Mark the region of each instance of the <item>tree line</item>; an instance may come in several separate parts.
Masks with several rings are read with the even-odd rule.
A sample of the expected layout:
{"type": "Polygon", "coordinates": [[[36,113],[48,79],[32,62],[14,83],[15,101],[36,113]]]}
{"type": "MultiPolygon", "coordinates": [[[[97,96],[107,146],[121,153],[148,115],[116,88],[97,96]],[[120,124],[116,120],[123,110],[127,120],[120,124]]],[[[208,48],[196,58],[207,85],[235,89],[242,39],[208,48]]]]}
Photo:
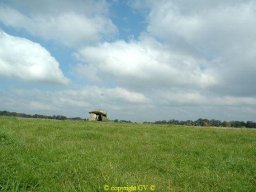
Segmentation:
{"type": "MultiPolygon", "coordinates": [[[[209,120],[205,118],[200,118],[194,121],[190,120],[182,121],[173,119],[171,120],[165,121],[167,120],[163,120],[152,122],[147,122],[149,121],[142,122],[145,124],[163,124],[178,125],[197,126],[203,126],[220,127],[224,127],[247,128],[256,128],[256,122],[250,121],[222,121],[213,119],[209,120]]],[[[113,122],[118,123],[133,123],[132,121],[122,120],[115,119],[113,122]]]]}
{"type": "MultiPolygon", "coordinates": [[[[164,120],[157,121],[153,122],[143,122],[146,124],[166,124],[179,125],[198,126],[204,126],[223,127],[232,127],[239,128],[243,127],[248,128],[256,128],[256,122],[252,121],[222,121],[213,119],[209,120],[204,118],[200,118],[196,120],[195,121],[191,120],[182,121],[173,119],[168,121],[164,120]]],[[[88,120],[79,117],[75,117],[71,118],[61,115],[51,115],[53,116],[36,114],[32,115],[23,113],[12,112],[6,111],[0,111],[0,116],[12,116],[26,118],[38,118],[47,119],[64,120],[68,119],[75,120],[88,120]]],[[[134,123],[131,121],[114,119],[113,122],[130,123],[134,123]]]]}
{"type": "Polygon", "coordinates": [[[167,124],[180,125],[197,126],[205,126],[222,127],[228,127],[243,128],[241,127],[250,128],[256,128],[256,122],[250,121],[223,121],[212,119],[211,120],[207,119],[200,118],[194,121],[191,120],[181,121],[173,119],[168,121],[164,120],[152,122],[143,122],[145,123],[162,124],[167,124]]]}
{"type": "Polygon", "coordinates": [[[36,118],[47,119],[64,120],[68,119],[77,120],[83,120],[83,119],[79,117],[69,118],[65,116],[61,115],[53,115],[51,116],[47,115],[33,114],[33,115],[22,113],[13,112],[5,111],[0,111],[0,116],[11,116],[25,118],[36,118]]]}

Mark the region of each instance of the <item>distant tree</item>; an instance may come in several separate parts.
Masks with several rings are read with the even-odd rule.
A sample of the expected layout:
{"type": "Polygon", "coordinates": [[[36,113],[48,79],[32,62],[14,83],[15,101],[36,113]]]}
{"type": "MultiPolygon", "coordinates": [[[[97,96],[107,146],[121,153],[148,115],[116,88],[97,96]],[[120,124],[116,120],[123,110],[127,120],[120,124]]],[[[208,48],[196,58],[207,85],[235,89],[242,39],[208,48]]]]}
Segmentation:
{"type": "Polygon", "coordinates": [[[121,120],[118,122],[129,123],[133,123],[129,120],[121,120]]]}
{"type": "Polygon", "coordinates": [[[221,124],[221,121],[213,119],[209,121],[209,125],[212,126],[218,127],[221,126],[222,122],[221,124]]]}
{"type": "Polygon", "coordinates": [[[246,123],[246,127],[249,128],[256,128],[256,122],[248,121],[246,123]]]}
{"type": "MultiPolygon", "coordinates": [[[[178,120],[172,119],[167,122],[166,123],[171,124],[179,124],[180,122],[178,120]]],[[[161,123],[165,123],[164,121],[161,123]]]]}
{"type": "Polygon", "coordinates": [[[74,118],[70,118],[68,119],[75,120],[82,120],[82,118],[80,117],[72,117],[74,118]]]}
{"type": "Polygon", "coordinates": [[[231,127],[231,123],[226,121],[223,121],[221,124],[221,126],[226,127],[231,127]]]}
{"type": "Polygon", "coordinates": [[[203,119],[200,118],[194,122],[194,125],[199,126],[203,126],[204,124],[204,123],[203,119]]]}
{"type": "Polygon", "coordinates": [[[235,128],[245,127],[246,123],[245,125],[245,122],[241,121],[231,121],[230,123],[232,128],[233,127],[237,127],[235,128]]]}
{"type": "Polygon", "coordinates": [[[190,120],[187,120],[185,123],[185,124],[190,126],[195,124],[194,123],[194,122],[190,120]]]}

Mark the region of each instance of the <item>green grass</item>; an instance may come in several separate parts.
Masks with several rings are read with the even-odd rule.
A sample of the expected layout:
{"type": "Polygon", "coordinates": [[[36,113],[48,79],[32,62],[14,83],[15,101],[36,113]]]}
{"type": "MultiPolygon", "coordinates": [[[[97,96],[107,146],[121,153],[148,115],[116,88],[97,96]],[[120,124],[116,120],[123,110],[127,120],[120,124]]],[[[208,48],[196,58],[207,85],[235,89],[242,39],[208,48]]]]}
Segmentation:
{"type": "MultiPolygon", "coordinates": [[[[104,191],[104,185],[125,187],[133,185],[137,187],[136,191],[140,191],[139,185],[155,185],[155,191],[246,191],[256,191],[256,129],[239,129],[205,128],[181,126],[134,124],[103,122],[67,121],[20,119],[5,117],[0,117],[0,191],[63,191],[104,191]]],[[[151,191],[148,187],[146,191],[151,191]]]]}

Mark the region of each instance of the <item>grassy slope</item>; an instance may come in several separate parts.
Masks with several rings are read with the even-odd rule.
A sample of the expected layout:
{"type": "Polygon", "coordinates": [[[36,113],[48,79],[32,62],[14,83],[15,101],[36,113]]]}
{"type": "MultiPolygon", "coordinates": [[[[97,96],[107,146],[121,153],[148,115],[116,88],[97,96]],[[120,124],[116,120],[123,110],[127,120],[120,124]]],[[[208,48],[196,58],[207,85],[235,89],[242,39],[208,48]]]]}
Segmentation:
{"type": "Polygon", "coordinates": [[[156,186],[156,191],[256,191],[256,130],[242,129],[224,129],[177,126],[128,124],[105,122],[61,121],[20,119],[0,117],[0,191],[38,191],[103,191],[103,185],[116,186],[138,185],[147,184],[156,186]]]}

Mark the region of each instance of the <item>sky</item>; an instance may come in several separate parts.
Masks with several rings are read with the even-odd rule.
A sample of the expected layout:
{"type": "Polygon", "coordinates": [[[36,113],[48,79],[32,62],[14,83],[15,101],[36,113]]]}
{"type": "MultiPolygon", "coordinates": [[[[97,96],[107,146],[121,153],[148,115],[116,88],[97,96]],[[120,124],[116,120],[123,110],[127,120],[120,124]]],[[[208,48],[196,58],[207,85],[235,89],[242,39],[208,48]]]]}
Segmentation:
{"type": "Polygon", "coordinates": [[[0,110],[6,110],[30,114],[59,115],[88,118],[88,112],[95,109],[103,109],[107,111],[110,119],[131,120],[137,122],[175,119],[182,120],[195,120],[199,118],[230,120],[256,121],[256,1],[250,0],[194,0],[190,1],[180,0],[60,0],[54,1],[50,0],[0,0],[0,110]]]}

